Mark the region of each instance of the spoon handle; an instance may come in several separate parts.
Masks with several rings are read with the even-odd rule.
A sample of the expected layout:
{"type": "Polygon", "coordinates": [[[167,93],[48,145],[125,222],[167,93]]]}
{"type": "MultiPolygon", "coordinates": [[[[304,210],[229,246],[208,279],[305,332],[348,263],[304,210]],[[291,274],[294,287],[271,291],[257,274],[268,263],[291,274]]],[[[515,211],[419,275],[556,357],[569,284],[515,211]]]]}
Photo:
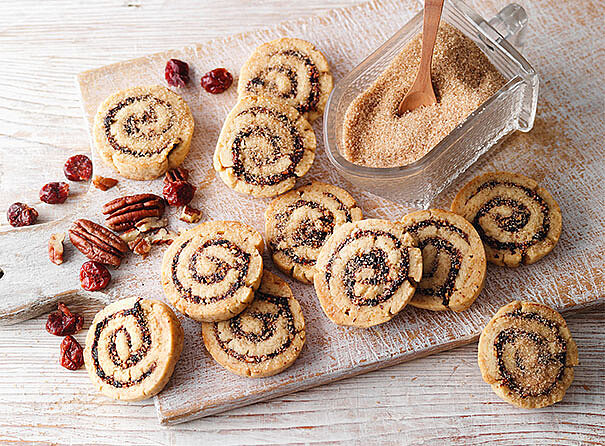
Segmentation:
{"type": "Polygon", "coordinates": [[[419,69],[419,73],[423,73],[423,75],[427,77],[429,82],[431,77],[431,67],[434,47],[436,40],[439,25],[443,6],[445,0],[425,0],[423,19],[423,31],[422,42],[421,61],[419,69]]]}

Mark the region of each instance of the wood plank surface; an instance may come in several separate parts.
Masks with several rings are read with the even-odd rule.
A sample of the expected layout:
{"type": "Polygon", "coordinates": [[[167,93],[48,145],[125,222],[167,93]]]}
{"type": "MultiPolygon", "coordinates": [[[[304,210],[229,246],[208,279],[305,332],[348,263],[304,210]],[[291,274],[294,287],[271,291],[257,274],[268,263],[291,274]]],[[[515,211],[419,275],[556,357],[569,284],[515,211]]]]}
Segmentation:
{"type": "MultiPolygon", "coordinates": [[[[87,444],[132,443],[182,444],[188,440],[207,439],[227,444],[303,442],[331,442],[336,440],[373,441],[383,444],[446,442],[451,435],[458,443],[499,440],[515,444],[515,433],[527,411],[519,411],[499,401],[479,379],[472,352],[468,354],[472,378],[452,372],[447,354],[410,363],[407,367],[423,364],[422,375],[432,376],[433,384],[398,388],[415,369],[408,369],[390,382],[388,370],[367,375],[376,378],[362,386],[363,377],[233,412],[234,416],[214,417],[157,434],[157,421],[139,414],[153,413],[148,404],[130,405],[115,403],[93,394],[83,373],[66,373],[56,363],[57,339],[43,334],[41,318],[22,325],[0,329],[0,372],[5,373],[0,385],[0,441],[55,441],[87,444]],[[452,407],[447,391],[463,402],[471,395],[471,388],[482,389],[483,402],[490,401],[503,410],[491,415],[493,422],[457,423],[461,411],[452,407]],[[440,406],[430,392],[449,372],[457,386],[445,387],[440,406]],[[391,394],[405,396],[393,403],[397,411],[382,410],[380,399],[390,401],[391,394]],[[446,436],[434,435],[434,425],[441,426],[446,436]],[[334,389],[341,396],[325,395],[321,389],[334,389]],[[421,415],[414,407],[427,409],[428,419],[421,415]],[[300,409],[282,410],[283,405],[293,404],[300,409]],[[81,426],[88,430],[84,436],[77,428],[81,426]],[[457,433],[448,427],[461,427],[457,433]]],[[[9,3],[0,17],[0,50],[6,63],[0,70],[0,191],[0,210],[16,199],[32,202],[31,196],[53,171],[56,176],[67,153],[87,151],[88,138],[82,121],[73,76],[76,72],[123,59],[268,24],[307,12],[321,11],[350,2],[229,2],[224,10],[206,14],[211,2],[128,2],[86,4],[69,2],[21,3],[9,3]],[[49,169],[38,168],[44,163],[49,169]]],[[[560,409],[564,404],[533,413],[526,428],[526,444],[551,443],[557,439],[572,444],[603,441],[602,310],[599,317],[577,325],[590,338],[586,348],[602,361],[590,361],[586,392],[579,392],[573,408],[560,409]],[[584,418],[569,414],[585,412],[584,418]],[[571,422],[567,430],[560,427],[571,422]]],[[[580,71],[573,74],[597,94],[581,104],[586,111],[602,115],[602,88],[580,71]]],[[[586,34],[586,46],[602,59],[602,36],[586,34]]],[[[580,14],[576,5],[560,5],[547,13],[563,17],[580,14]]],[[[548,1],[525,5],[531,17],[545,12],[548,1]]],[[[592,134],[581,134],[583,143],[594,144],[603,134],[602,125],[592,134]]],[[[551,86],[566,85],[564,77],[556,76],[545,83],[551,86]]],[[[42,218],[55,219],[60,211],[46,207],[42,218]]],[[[587,20],[595,17],[596,3],[585,2],[588,10],[587,20]]],[[[89,318],[99,306],[86,301],[89,318]]],[[[486,15],[496,11],[481,5],[474,5],[486,15]]],[[[558,67],[555,60],[546,62],[553,73],[558,67]]],[[[568,42],[574,35],[569,31],[560,37],[568,42]]],[[[527,143],[526,135],[520,135],[516,143],[527,143]]],[[[592,65],[584,71],[595,74],[592,65]]],[[[540,23],[533,23],[539,33],[540,23]]],[[[542,131],[549,130],[543,121],[542,131]]]]}

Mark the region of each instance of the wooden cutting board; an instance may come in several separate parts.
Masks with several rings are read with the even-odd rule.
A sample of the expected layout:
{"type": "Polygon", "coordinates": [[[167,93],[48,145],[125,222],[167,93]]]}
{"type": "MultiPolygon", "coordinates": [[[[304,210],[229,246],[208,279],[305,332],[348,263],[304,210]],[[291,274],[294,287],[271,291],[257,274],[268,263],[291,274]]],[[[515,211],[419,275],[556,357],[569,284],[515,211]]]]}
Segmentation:
{"type": "MultiPolygon", "coordinates": [[[[181,317],[186,335],[185,349],[169,385],[155,400],[161,422],[174,424],[282,395],[454,347],[472,341],[497,308],[513,299],[535,300],[568,312],[603,301],[605,284],[605,244],[602,234],[605,216],[601,139],[604,125],[597,118],[600,105],[588,96],[578,96],[578,102],[557,101],[557,92],[545,89],[535,129],[531,133],[514,135],[483,158],[436,199],[435,206],[447,208],[456,190],[473,176],[490,170],[510,170],[531,176],[551,191],[563,209],[564,227],[560,243],[550,255],[534,265],[511,269],[489,266],[485,289],[475,304],[462,314],[438,313],[407,308],[389,323],[369,329],[340,328],[326,319],[311,288],[286,278],[302,305],[307,325],[307,344],[296,364],[274,378],[246,379],[229,373],[216,364],[204,350],[199,323],[181,317]],[[576,115],[580,108],[586,115],[576,115]]],[[[193,205],[201,209],[206,220],[231,219],[243,221],[263,232],[263,212],[269,200],[255,199],[232,192],[213,174],[211,157],[224,118],[236,101],[235,87],[216,97],[198,88],[200,74],[223,65],[235,75],[256,45],[281,36],[299,37],[312,41],[328,56],[336,82],[420,10],[413,1],[380,0],[359,6],[332,12],[322,16],[301,19],[260,31],[256,31],[177,50],[136,59],[85,72],[78,77],[84,113],[90,127],[98,103],[118,89],[147,84],[164,84],[163,71],[166,60],[173,57],[185,60],[194,68],[192,85],[178,91],[192,108],[197,127],[186,164],[198,189],[193,205]]],[[[46,260],[46,244],[51,232],[65,231],[74,219],[83,216],[102,223],[100,208],[107,201],[121,195],[144,192],[161,193],[161,180],[138,182],[122,179],[117,187],[105,193],[92,188],[81,200],[79,209],[59,220],[19,229],[3,229],[0,233],[0,253],[13,253],[1,260],[4,277],[0,279],[0,322],[15,322],[39,314],[65,295],[80,292],[77,270],[85,258],[68,245],[65,264],[57,267],[46,260]]],[[[89,297],[106,301],[133,295],[163,299],[159,271],[163,248],[156,248],[145,261],[131,255],[113,275],[112,285],[104,293],[88,293],[89,297]]],[[[338,176],[323,151],[321,119],[314,126],[319,145],[315,164],[300,184],[316,179],[343,186],[357,199],[366,217],[399,218],[411,210],[357,189],[338,176]]],[[[560,65],[572,67],[575,61],[564,53],[557,54],[559,64],[552,64],[552,55],[535,50],[527,57],[538,66],[538,72],[546,82],[560,74],[560,65]]],[[[93,149],[96,175],[117,176],[97,159],[93,149]]],[[[170,214],[171,230],[191,227],[170,214]]],[[[265,255],[267,268],[274,270],[271,260],[265,255]]]]}

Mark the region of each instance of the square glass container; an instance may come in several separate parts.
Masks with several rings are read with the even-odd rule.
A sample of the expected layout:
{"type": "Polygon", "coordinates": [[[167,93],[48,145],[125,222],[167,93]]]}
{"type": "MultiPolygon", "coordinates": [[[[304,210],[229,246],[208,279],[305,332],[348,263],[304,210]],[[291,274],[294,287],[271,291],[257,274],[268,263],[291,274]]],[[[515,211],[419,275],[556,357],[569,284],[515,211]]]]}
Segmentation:
{"type": "Polygon", "coordinates": [[[409,41],[422,31],[423,13],[418,14],[401,29],[339,82],[331,93],[324,118],[324,141],[328,157],[340,174],[357,186],[384,198],[414,207],[428,208],[435,196],[502,138],[516,130],[527,132],[532,128],[536,110],[539,82],[536,72],[523,56],[509,42],[519,43],[519,38],[527,20],[526,12],[517,4],[509,4],[495,17],[488,22],[461,1],[455,0],[446,1],[443,9],[442,20],[454,26],[474,41],[508,82],[497,92],[456,127],[439,143],[418,161],[401,167],[385,168],[375,168],[356,165],[345,159],[340,150],[345,113],[352,101],[371,85],[409,41]]]}

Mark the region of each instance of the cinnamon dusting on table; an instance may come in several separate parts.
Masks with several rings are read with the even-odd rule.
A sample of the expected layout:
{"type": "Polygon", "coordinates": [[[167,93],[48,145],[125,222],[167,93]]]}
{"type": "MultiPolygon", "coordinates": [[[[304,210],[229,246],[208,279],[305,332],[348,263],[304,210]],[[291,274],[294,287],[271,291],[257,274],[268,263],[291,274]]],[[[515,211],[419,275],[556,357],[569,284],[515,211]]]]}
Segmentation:
{"type": "Polygon", "coordinates": [[[397,113],[398,106],[413,82],[420,62],[421,40],[420,34],[410,41],[371,86],[353,101],[346,112],[343,135],[343,156],[354,164],[380,168],[402,166],[415,162],[424,156],[471,113],[503,86],[507,81],[489,61],[474,42],[450,25],[442,24],[439,30],[433,56],[432,79],[438,101],[435,105],[418,108],[399,117],[397,113]]]}

